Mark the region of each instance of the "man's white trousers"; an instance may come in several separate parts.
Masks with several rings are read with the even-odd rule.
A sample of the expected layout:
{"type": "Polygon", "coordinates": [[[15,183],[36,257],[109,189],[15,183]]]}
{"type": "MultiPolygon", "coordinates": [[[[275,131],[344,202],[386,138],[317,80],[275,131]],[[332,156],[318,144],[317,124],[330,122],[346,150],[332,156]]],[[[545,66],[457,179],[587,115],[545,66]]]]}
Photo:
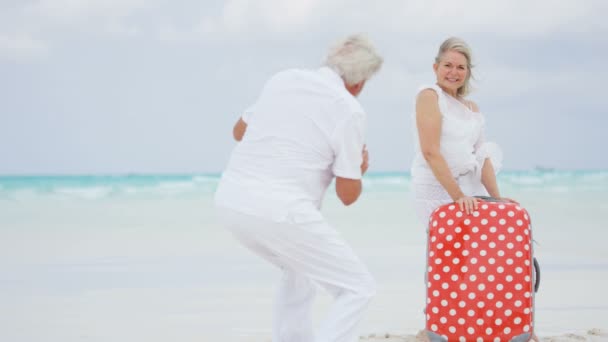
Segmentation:
{"type": "Polygon", "coordinates": [[[365,266],[335,230],[323,220],[302,223],[276,222],[220,207],[218,211],[220,220],[235,236],[247,248],[282,269],[283,275],[277,293],[275,301],[273,332],[273,342],[354,342],[357,338],[356,328],[370,300],[376,292],[375,282],[365,266]],[[311,308],[315,293],[314,283],[318,283],[334,297],[334,302],[318,330],[316,334],[313,333],[311,308]]]}

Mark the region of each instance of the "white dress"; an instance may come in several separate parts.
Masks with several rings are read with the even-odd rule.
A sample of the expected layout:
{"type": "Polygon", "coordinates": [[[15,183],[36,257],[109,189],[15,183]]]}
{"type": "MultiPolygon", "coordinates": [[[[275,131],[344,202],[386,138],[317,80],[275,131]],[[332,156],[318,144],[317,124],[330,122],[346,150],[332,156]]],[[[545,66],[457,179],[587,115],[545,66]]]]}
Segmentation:
{"type": "MultiPolygon", "coordinates": [[[[469,196],[488,195],[486,190],[481,181],[481,170],[485,159],[490,158],[496,173],[502,166],[502,153],[499,147],[494,143],[485,141],[484,134],[485,119],[481,113],[474,111],[463,103],[446,93],[437,85],[420,87],[420,90],[431,89],[438,94],[438,103],[442,118],[442,127],[440,139],[440,151],[447,163],[452,175],[456,180],[464,193],[469,196]]],[[[416,115],[414,110],[413,120],[414,122],[415,154],[411,170],[413,199],[416,213],[419,219],[426,224],[431,213],[439,206],[453,201],[447,192],[435,177],[431,169],[421,153],[416,123],[416,115]]]]}

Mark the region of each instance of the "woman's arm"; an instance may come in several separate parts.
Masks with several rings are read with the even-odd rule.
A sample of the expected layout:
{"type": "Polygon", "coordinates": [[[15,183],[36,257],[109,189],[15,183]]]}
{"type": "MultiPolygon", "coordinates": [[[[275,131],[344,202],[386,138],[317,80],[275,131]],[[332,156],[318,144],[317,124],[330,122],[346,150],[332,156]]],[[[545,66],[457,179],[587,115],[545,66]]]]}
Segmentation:
{"type": "Polygon", "coordinates": [[[498,186],[496,179],[496,174],[492,163],[490,158],[486,158],[483,164],[481,174],[481,181],[490,196],[496,198],[501,198],[498,186]]]}
{"type": "Polygon", "coordinates": [[[420,145],[422,153],[437,180],[443,187],[454,201],[459,204],[460,208],[468,213],[477,208],[477,199],[465,195],[452,175],[448,165],[440,150],[440,140],[442,125],[442,120],[440,110],[438,104],[438,96],[436,92],[427,88],[419,93],[416,103],[416,121],[420,145]]]}

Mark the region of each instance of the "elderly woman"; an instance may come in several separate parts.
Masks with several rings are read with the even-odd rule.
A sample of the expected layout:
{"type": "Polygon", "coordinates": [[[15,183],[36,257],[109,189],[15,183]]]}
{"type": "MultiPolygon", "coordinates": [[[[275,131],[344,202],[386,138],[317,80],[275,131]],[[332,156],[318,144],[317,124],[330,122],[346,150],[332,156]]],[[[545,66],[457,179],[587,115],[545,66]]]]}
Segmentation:
{"type": "Polygon", "coordinates": [[[426,223],[433,210],[443,204],[455,202],[468,214],[477,208],[478,201],[474,196],[491,196],[497,198],[501,198],[495,175],[500,166],[501,152],[496,144],[484,141],[484,117],[475,103],[465,97],[470,91],[470,80],[472,76],[471,50],[463,40],[456,38],[449,38],[441,44],[433,66],[436,77],[436,84],[421,88],[416,98],[415,114],[416,130],[416,151],[411,170],[415,210],[420,220],[426,223]]]}

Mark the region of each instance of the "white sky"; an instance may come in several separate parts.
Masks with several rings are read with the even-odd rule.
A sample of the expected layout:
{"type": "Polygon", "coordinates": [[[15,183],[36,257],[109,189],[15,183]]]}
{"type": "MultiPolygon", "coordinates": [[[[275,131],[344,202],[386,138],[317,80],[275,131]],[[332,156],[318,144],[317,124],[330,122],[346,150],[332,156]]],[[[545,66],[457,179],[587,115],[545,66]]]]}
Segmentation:
{"type": "Polygon", "coordinates": [[[458,1],[278,0],[176,1],[161,0],[1,0],[0,5],[0,174],[43,173],[78,173],[221,172],[232,148],[231,128],[241,111],[254,101],[267,77],[285,67],[317,67],[331,42],[348,33],[366,32],[386,59],[382,71],[370,81],[359,99],[368,113],[371,171],[407,171],[412,157],[412,107],[417,87],[434,81],[431,67],[437,48],[446,37],[454,35],[464,38],[473,47],[477,89],[471,96],[486,114],[488,137],[503,147],[505,169],[528,169],[538,166],[568,169],[608,169],[606,99],[602,86],[608,78],[608,39],[607,2],[603,0],[464,0],[458,1]]]}

